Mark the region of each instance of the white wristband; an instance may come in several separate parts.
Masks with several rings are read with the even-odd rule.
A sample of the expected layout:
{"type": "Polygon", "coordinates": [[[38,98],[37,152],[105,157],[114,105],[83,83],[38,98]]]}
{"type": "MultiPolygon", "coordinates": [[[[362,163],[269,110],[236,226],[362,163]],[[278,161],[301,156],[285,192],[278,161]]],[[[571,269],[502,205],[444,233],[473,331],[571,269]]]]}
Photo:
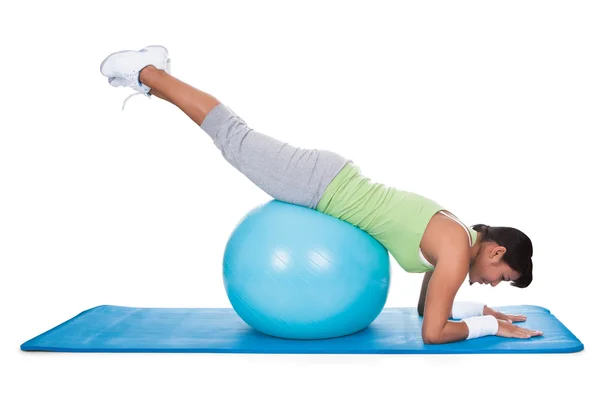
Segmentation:
{"type": "Polygon", "coordinates": [[[498,332],[499,326],[497,319],[491,315],[486,315],[484,316],[480,316],[470,317],[462,320],[466,323],[469,330],[467,340],[490,335],[494,335],[498,332]]]}
{"type": "Polygon", "coordinates": [[[485,305],[486,304],[474,302],[462,302],[458,301],[453,303],[452,312],[452,319],[462,319],[477,316],[482,316],[485,305]]]}

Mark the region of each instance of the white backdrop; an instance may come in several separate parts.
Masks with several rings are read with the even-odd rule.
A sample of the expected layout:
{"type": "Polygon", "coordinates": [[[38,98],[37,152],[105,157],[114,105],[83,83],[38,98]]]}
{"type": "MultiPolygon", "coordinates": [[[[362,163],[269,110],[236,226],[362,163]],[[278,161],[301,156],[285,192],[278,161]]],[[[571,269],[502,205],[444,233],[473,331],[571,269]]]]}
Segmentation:
{"type": "MultiPolygon", "coordinates": [[[[598,163],[595,140],[599,132],[600,7],[596,2],[518,1],[389,2],[377,1],[197,1],[193,2],[107,1],[96,3],[57,1],[10,4],[2,8],[0,71],[3,78],[0,127],[0,250],[2,322],[0,358],[4,371],[0,397],[14,399],[46,396],[72,399],[139,398],[235,398],[253,393],[262,398],[385,397],[437,395],[453,390],[470,399],[581,394],[592,387],[586,376],[597,354],[596,322],[598,163]],[[457,299],[486,301],[491,305],[532,304],[547,307],[585,343],[585,352],[565,355],[349,356],[34,354],[20,352],[19,344],[86,309],[103,304],[160,307],[229,307],[221,276],[222,251],[233,226],[247,211],[270,198],[225,161],[205,133],[178,109],[157,98],[133,97],[122,112],[121,103],[133,91],[109,86],[98,67],[107,54],[124,49],[136,49],[159,43],[169,48],[174,75],[226,103],[254,129],[299,146],[331,149],[353,159],[374,180],[426,195],[445,205],[467,223],[515,226],[529,235],[534,243],[534,281],[528,289],[463,285],[457,299]]],[[[393,279],[387,307],[416,306],[422,275],[408,275],[393,262],[393,279]]]]}

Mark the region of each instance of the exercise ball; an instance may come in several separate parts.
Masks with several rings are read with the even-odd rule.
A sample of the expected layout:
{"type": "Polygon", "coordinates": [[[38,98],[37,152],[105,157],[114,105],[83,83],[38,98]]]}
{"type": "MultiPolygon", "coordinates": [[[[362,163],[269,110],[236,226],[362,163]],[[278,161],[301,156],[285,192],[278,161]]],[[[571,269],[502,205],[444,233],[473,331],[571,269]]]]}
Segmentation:
{"type": "Polygon", "coordinates": [[[253,209],[239,221],[226,244],[223,261],[223,277],[227,295],[235,312],[251,327],[260,332],[272,336],[290,339],[324,339],[348,335],[362,330],[372,323],[381,312],[387,299],[390,281],[390,265],[388,252],[378,241],[364,231],[347,222],[309,208],[275,200],[273,200],[253,209]]]}

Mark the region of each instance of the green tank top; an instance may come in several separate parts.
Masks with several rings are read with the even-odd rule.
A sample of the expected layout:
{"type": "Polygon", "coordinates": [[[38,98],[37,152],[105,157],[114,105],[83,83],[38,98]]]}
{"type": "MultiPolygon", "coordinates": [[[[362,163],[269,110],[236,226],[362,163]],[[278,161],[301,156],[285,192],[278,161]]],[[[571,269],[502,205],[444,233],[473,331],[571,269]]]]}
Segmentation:
{"type": "MultiPolygon", "coordinates": [[[[348,222],[364,230],[381,243],[404,270],[411,273],[429,272],[434,268],[421,256],[420,249],[421,239],[430,220],[436,213],[445,209],[439,204],[423,196],[410,192],[400,190],[377,183],[362,175],[359,167],[350,161],[332,181],[326,189],[316,208],[319,211],[348,222]]],[[[468,227],[473,244],[477,237],[477,232],[468,227]]]]}

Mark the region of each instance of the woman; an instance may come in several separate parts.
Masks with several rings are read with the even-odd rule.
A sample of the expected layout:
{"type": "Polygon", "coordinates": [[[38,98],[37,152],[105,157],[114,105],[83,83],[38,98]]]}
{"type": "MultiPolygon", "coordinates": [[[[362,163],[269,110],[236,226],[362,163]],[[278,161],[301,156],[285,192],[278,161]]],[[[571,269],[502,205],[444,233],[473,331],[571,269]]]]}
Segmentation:
{"type": "Polygon", "coordinates": [[[503,281],[511,281],[514,286],[527,287],[532,280],[532,245],[530,239],[518,229],[483,225],[468,227],[449,211],[433,201],[417,194],[379,184],[362,175],[360,169],[350,160],[330,151],[298,148],[253,130],[236,114],[214,97],[187,84],[170,75],[170,61],[167,49],[161,46],[150,46],[138,51],[122,51],[109,55],[101,64],[101,72],[113,87],[125,86],[149,97],[153,95],[176,105],[209,135],[226,160],[268,194],[279,200],[312,208],[360,227],[382,243],[403,269],[411,273],[425,273],[418,308],[419,315],[423,316],[422,335],[424,343],[447,343],[489,335],[519,338],[529,338],[543,333],[523,328],[511,322],[525,321],[525,317],[502,314],[482,304],[466,302],[454,302],[455,295],[467,275],[471,283],[496,285],[503,281]]]}

